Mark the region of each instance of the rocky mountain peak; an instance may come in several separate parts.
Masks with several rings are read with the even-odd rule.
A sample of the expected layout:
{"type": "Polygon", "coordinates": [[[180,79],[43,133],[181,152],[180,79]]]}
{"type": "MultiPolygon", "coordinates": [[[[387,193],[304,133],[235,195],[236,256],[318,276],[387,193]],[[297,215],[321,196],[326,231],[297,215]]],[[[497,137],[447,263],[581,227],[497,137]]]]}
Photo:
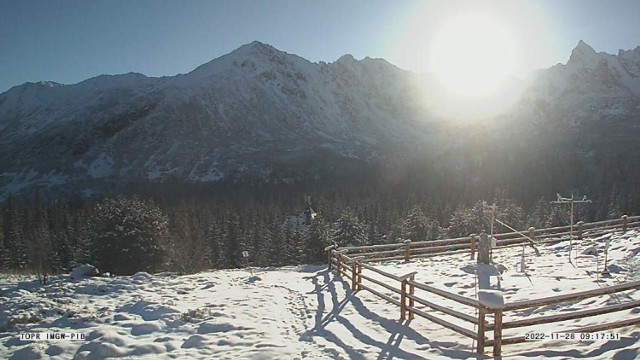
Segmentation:
{"type": "Polygon", "coordinates": [[[584,41],[580,40],[577,45],[572,51],[571,55],[568,61],[568,64],[574,64],[579,66],[594,67],[597,65],[599,56],[592,47],[585,43],[584,41]]]}

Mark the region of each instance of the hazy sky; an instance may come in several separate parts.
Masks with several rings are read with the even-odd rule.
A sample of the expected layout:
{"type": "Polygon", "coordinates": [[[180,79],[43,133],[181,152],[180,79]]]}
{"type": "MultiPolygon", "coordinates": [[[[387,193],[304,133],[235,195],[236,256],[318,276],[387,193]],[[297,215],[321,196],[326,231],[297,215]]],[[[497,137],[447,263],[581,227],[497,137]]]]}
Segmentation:
{"type": "Polygon", "coordinates": [[[624,0],[501,1],[317,0],[196,0],[105,0],[62,1],[58,0],[0,0],[0,92],[28,81],[47,80],[71,84],[99,75],[139,72],[149,76],[161,76],[185,73],[244,44],[257,40],[314,61],[332,62],[347,52],[359,59],[367,56],[384,58],[403,68],[420,72],[430,72],[429,53],[433,37],[448,19],[462,13],[481,13],[502,23],[513,36],[519,59],[514,72],[521,77],[534,68],[545,68],[567,60],[573,47],[582,39],[597,51],[617,53],[618,49],[632,49],[640,45],[640,0],[624,0]]]}

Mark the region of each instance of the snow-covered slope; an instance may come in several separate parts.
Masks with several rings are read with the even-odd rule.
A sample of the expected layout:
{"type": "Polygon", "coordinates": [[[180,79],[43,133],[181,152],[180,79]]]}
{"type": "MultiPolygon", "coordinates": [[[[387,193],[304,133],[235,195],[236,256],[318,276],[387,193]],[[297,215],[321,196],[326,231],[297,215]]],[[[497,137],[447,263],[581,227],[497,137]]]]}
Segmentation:
{"type": "MultiPolygon", "coordinates": [[[[140,273],[127,277],[72,279],[67,276],[57,276],[47,285],[39,285],[36,280],[20,276],[0,275],[0,359],[36,359],[54,357],[65,359],[102,359],[108,357],[226,359],[430,359],[475,358],[475,347],[472,340],[418,316],[410,322],[399,322],[399,309],[365,290],[352,294],[349,282],[335,277],[323,264],[293,268],[214,271],[185,276],[140,273]],[[84,335],[85,340],[19,340],[19,334],[29,333],[76,333],[84,335]]],[[[586,239],[579,244],[579,258],[569,262],[567,241],[552,245],[541,245],[539,255],[528,248],[526,252],[526,272],[520,272],[520,248],[495,250],[494,259],[502,271],[484,271],[466,254],[446,255],[404,263],[392,262],[375,266],[399,276],[417,270],[416,281],[475,299],[479,287],[503,290],[506,302],[538,298],[614,285],[638,279],[640,239],[639,231],[610,234],[611,247],[608,257],[610,277],[596,275],[603,269],[604,237],[586,239]],[[589,245],[599,250],[590,255],[582,253],[589,245]]],[[[548,358],[632,359],[640,357],[640,332],[637,327],[610,330],[621,335],[620,340],[582,341],[533,341],[522,344],[503,346],[503,355],[510,359],[548,358]]],[[[640,299],[640,291],[629,291],[570,303],[508,313],[509,321],[519,317],[548,315],[567,311],[602,307],[640,299]]],[[[638,317],[632,309],[598,316],[524,329],[506,329],[504,335],[514,336],[526,331],[561,332],[581,326],[616,320],[626,316],[638,317]]],[[[467,306],[432,298],[433,302],[467,313],[467,306]]],[[[423,298],[428,295],[417,290],[416,295],[423,298]]]]}

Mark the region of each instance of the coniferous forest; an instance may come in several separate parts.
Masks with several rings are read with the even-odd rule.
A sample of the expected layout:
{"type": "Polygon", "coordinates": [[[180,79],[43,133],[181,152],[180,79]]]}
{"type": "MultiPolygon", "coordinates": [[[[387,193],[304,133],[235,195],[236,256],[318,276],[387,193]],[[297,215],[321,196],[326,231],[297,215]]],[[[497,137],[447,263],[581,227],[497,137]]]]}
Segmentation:
{"type": "MultiPolygon", "coordinates": [[[[510,194],[508,190],[500,188],[485,192],[464,192],[451,186],[420,186],[420,182],[381,185],[351,178],[341,182],[321,184],[267,185],[220,183],[214,185],[172,184],[131,186],[129,191],[90,200],[68,198],[64,200],[43,198],[37,191],[29,198],[8,198],[0,207],[0,270],[44,274],[67,272],[78,264],[89,263],[110,274],[131,274],[138,271],[191,273],[207,269],[244,267],[248,263],[241,253],[248,250],[250,266],[282,266],[325,261],[324,247],[333,244],[343,246],[400,242],[406,239],[417,241],[465,236],[489,230],[491,215],[488,205],[497,205],[496,216],[516,229],[568,225],[570,217],[568,207],[549,204],[557,195],[510,194]],[[309,226],[287,220],[300,215],[307,206],[304,195],[311,195],[311,207],[318,214],[309,226]]],[[[576,220],[593,221],[638,213],[637,204],[619,196],[615,190],[605,189],[592,202],[575,208],[576,220]]],[[[497,227],[495,232],[507,232],[508,229],[497,227]]]]}

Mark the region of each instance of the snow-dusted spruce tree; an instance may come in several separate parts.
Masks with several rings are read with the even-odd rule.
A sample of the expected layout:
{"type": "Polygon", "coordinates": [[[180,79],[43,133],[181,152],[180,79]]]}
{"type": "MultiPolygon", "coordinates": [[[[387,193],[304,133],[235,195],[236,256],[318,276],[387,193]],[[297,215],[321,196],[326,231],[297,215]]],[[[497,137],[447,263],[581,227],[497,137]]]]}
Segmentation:
{"type": "Polygon", "coordinates": [[[3,207],[3,238],[4,250],[2,254],[2,259],[3,267],[7,269],[26,269],[28,265],[28,258],[26,241],[23,230],[24,226],[22,219],[24,215],[20,213],[17,205],[14,203],[13,199],[10,195],[3,207]]]}
{"type": "Polygon", "coordinates": [[[257,214],[252,217],[250,228],[248,230],[248,245],[250,245],[249,254],[249,258],[251,266],[264,267],[269,265],[268,250],[271,245],[267,224],[265,220],[267,215],[261,214],[257,214]]]}
{"type": "Polygon", "coordinates": [[[557,205],[552,205],[551,210],[547,222],[551,227],[561,226],[565,226],[570,224],[571,215],[570,212],[570,205],[566,204],[561,204],[557,205]]]}
{"type": "Polygon", "coordinates": [[[478,234],[482,232],[490,233],[491,213],[490,209],[486,208],[483,201],[479,201],[470,208],[462,205],[458,206],[454,212],[450,220],[449,235],[454,238],[467,236],[473,233],[478,234]]]}
{"type": "Polygon", "coordinates": [[[416,206],[409,211],[402,225],[401,232],[401,237],[406,240],[407,239],[413,241],[422,241],[426,240],[431,221],[428,219],[420,207],[416,206]]]}
{"type": "MultiPolygon", "coordinates": [[[[492,212],[491,207],[485,201],[479,200],[470,208],[463,206],[458,206],[450,220],[449,236],[456,237],[463,237],[472,234],[489,233],[491,228],[492,212]]],[[[516,229],[523,229],[524,225],[524,210],[512,200],[505,197],[497,197],[495,200],[496,207],[495,212],[495,218],[516,229]]],[[[512,231],[502,225],[494,222],[494,233],[507,232],[512,231]]]]}
{"type": "Polygon", "coordinates": [[[223,247],[219,257],[219,266],[223,268],[232,268],[243,267],[244,262],[241,255],[246,243],[243,232],[244,228],[243,219],[234,211],[229,210],[225,214],[223,220],[222,235],[223,247]]]}
{"type": "Polygon", "coordinates": [[[91,261],[91,249],[93,236],[92,229],[93,231],[92,218],[88,210],[86,208],[72,219],[70,231],[70,246],[72,250],[72,256],[73,258],[70,264],[72,268],[91,261]]]}
{"type": "Polygon", "coordinates": [[[55,262],[53,249],[51,247],[51,235],[49,229],[49,223],[47,214],[41,204],[38,192],[36,194],[32,209],[27,209],[23,218],[25,222],[25,234],[28,241],[28,259],[31,269],[35,271],[39,278],[42,278],[45,273],[51,272],[52,263],[55,262]]]}
{"type": "Polygon", "coordinates": [[[92,246],[92,259],[101,271],[107,271],[114,274],[125,275],[141,271],[154,271],[160,268],[163,262],[163,244],[166,238],[168,225],[167,218],[163,213],[153,202],[127,198],[121,195],[114,199],[108,198],[97,204],[92,221],[95,235],[92,246]]]}
{"type": "Polygon", "coordinates": [[[551,212],[551,206],[548,200],[547,200],[542,197],[537,199],[532,211],[528,216],[527,225],[529,227],[534,227],[537,229],[549,228],[549,215],[551,212]]]}
{"type": "Polygon", "coordinates": [[[330,225],[319,213],[314,219],[308,229],[304,234],[304,252],[306,256],[306,262],[311,263],[321,262],[325,261],[326,254],[324,250],[327,246],[331,244],[332,234],[330,225]]]}
{"type": "Polygon", "coordinates": [[[200,224],[196,211],[183,203],[175,209],[174,213],[170,217],[169,234],[166,245],[167,258],[171,269],[182,274],[189,274],[204,270],[208,267],[207,260],[209,256],[206,235],[206,227],[200,224]]]}
{"type": "Polygon", "coordinates": [[[285,227],[285,234],[286,252],[285,261],[287,265],[293,265],[301,263],[303,256],[303,229],[296,223],[285,227]]]}
{"type": "Polygon", "coordinates": [[[406,240],[407,239],[413,241],[420,241],[435,240],[445,236],[445,230],[441,227],[437,220],[433,220],[426,216],[420,207],[417,206],[409,211],[401,226],[401,238],[406,240]]]}
{"type": "Polygon", "coordinates": [[[334,234],[334,241],[339,247],[352,246],[366,245],[365,226],[351,210],[347,208],[341,215],[337,222],[337,228],[334,234]]]}
{"type": "Polygon", "coordinates": [[[271,220],[271,223],[269,227],[269,232],[271,247],[269,250],[269,257],[271,265],[276,266],[281,266],[285,265],[286,261],[286,241],[281,220],[276,218],[271,220]]]}
{"type": "MultiPolygon", "coordinates": [[[[502,190],[498,190],[494,198],[493,204],[495,204],[495,218],[505,223],[511,227],[520,230],[525,230],[525,213],[521,206],[520,206],[512,199],[508,197],[506,191],[502,190]]],[[[511,230],[501,225],[494,224],[494,232],[510,232],[511,230]]],[[[486,210],[491,214],[491,209],[486,210]]]]}

